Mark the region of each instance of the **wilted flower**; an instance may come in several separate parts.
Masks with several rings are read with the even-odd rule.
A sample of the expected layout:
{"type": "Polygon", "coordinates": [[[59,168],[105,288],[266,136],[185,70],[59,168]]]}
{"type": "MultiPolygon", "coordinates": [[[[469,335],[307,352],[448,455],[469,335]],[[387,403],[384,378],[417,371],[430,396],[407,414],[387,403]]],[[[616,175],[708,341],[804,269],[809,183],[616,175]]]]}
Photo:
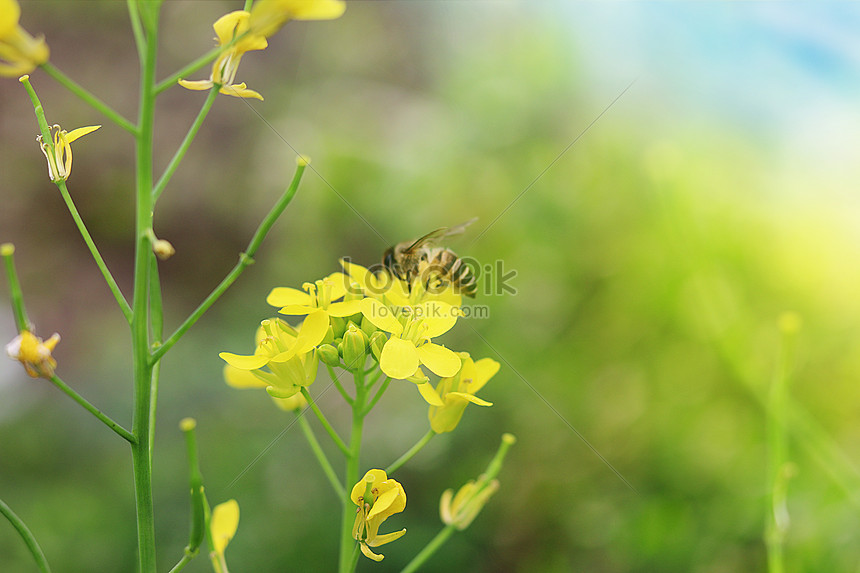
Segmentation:
{"type": "Polygon", "coordinates": [[[21,362],[29,376],[36,378],[40,377],[48,379],[52,378],[57,364],[51,353],[60,340],[60,334],[54,333],[46,342],[27,330],[23,330],[19,335],[5,346],[8,356],[21,362]]]}

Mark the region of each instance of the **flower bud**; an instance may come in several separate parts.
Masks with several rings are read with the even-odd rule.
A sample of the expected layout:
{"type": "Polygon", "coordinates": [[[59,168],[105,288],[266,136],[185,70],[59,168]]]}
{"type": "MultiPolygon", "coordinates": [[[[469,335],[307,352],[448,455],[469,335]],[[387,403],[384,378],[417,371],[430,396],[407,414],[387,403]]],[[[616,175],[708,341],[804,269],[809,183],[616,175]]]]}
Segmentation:
{"type": "Polygon", "coordinates": [[[339,346],[347,369],[352,370],[356,370],[364,367],[367,354],[368,339],[364,332],[351,323],[348,329],[344,334],[342,342],[339,346]]]}
{"type": "Polygon", "coordinates": [[[175,254],[175,249],[169,241],[161,239],[157,239],[152,245],[153,251],[160,260],[167,260],[175,254]]]}
{"type": "Polygon", "coordinates": [[[373,336],[374,333],[378,331],[378,328],[364,316],[362,315],[361,323],[360,326],[362,331],[369,337],[373,336]]]}
{"type": "Polygon", "coordinates": [[[332,366],[340,366],[340,356],[337,349],[332,344],[323,344],[318,347],[319,358],[326,364],[332,366]]]}
{"type": "Polygon", "coordinates": [[[330,323],[333,333],[333,338],[336,339],[342,338],[347,329],[347,323],[344,318],[331,316],[330,319],[330,323]]]}
{"type": "Polygon", "coordinates": [[[370,340],[369,346],[374,357],[378,362],[380,359],[381,353],[384,346],[388,339],[385,333],[381,331],[377,331],[371,335],[370,340]]]}

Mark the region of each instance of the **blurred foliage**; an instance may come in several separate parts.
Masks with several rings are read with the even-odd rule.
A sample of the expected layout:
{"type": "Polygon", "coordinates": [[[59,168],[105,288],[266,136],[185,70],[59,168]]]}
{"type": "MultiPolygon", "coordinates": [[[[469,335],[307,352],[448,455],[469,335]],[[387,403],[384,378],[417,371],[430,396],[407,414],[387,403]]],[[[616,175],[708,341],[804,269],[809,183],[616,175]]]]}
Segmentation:
{"type": "MultiPolygon", "coordinates": [[[[592,84],[581,63],[600,56],[573,50],[561,10],[502,3],[350,3],[344,19],[328,23],[290,23],[265,52],[246,56],[238,78],[267,97],[261,104],[222,98],[158,207],[156,232],[178,249],[162,267],[169,331],[228,272],[262,216],[292,174],[294,148],[314,159],[298,195],[241,280],[164,360],[154,472],[160,563],[165,569],[180,558],[188,530],[187,477],[179,419],[197,417],[202,469],[210,503],[237,498],[243,517],[227,558],[236,571],[332,570],[340,510],[290,415],[275,410],[265,396],[226,388],[217,351],[248,352],[256,323],[273,313],[263,300],[272,286],[294,286],[336,270],[339,256],[373,264],[389,244],[476,216],[481,220],[450,247],[515,273],[516,296],[478,296],[491,312],[489,320],[464,321],[444,340],[449,346],[500,360],[503,369],[480,394],[496,406],[468,410],[457,432],[437,438],[395,476],[406,487],[408,506],[390,525],[409,529],[380,564],[362,562],[359,571],[397,571],[439,530],[438,501],[443,489],[460,486],[483,469],[505,430],[519,437],[500,476],[501,490],[469,529],[453,538],[426,571],[601,571],[724,572],[763,570],[766,496],[763,396],[776,368],[779,313],[793,309],[804,318],[791,394],[850,459],[858,460],[858,248],[855,212],[839,200],[840,182],[779,154],[779,142],[740,123],[677,114],[672,101],[642,80],[563,153],[628,83],[592,84]],[[629,489],[594,452],[599,452],[637,491],[629,489]]],[[[132,571],[136,559],[130,460],[124,445],[73,404],[9,363],[0,366],[0,496],[29,524],[57,571],[132,571]]],[[[27,306],[41,333],[62,332],[56,353],[62,377],[119,421],[130,419],[130,360],[126,329],[44,171],[31,110],[17,81],[1,83],[0,240],[15,242],[27,306]]],[[[123,3],[23,2],[25,27],[47,35],[55,64],[130,116],[135,106],[136,67],[123,3]]],[[[800,474],[789,484],[788,571],[852,571],[860,559],[856,512],[826,467],[791,443],[800,474]]],[[[77,148],[70,189],[122,288],[130,288],[132,162],[130,139],[107,124],[77,148]]],[[[386,466],[426,431],[424,403],[406,383],[393,385],[368,424],[362,468],[386,466]]],[[[162,77],[210,47],[211,23],[235,2],[167,2],[164,9],[162,77]]],[[[165,165],[205,96],[176,88],[166,93],[158,114],[160,158],[165,165]]],[[[98,118],[38,71],[32,75],[51,122],[89,126],[98,118]]],[[[0,524],[0,571],[30,571],[29,556],[11,528],[0,524]]],[[[311,388],[336,424],[345,428],[348,412],[322,378],[311,388]]],[[[11,314],[0,325],[4,340],[14,337],[11,314]]],[[[200,557],[186,571],[209,570],[200,557]]]]}

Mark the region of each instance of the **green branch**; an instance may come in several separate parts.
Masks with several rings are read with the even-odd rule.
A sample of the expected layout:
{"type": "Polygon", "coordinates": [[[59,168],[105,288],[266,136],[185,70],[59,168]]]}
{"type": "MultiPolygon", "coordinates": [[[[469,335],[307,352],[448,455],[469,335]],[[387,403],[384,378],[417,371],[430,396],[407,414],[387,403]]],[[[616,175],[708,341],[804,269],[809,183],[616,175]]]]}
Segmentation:
{"type": "Polygon", "coordinates": [[[32,331],[32,326],[27,316],[23,301],[23,297],[14,264],[14,246],[10,243],[5,243],[0,246],[0,255],[4,259],[12,306],[17,329],[19,333],[25,330],[32,331]]]}
{"type": "Polygon", "coordinates": [[[6,503],[0,500],[0,514],[3,514],[12,525],[18,532],[24,541],[33,557],[40,571],[44,573],[50,573],[50,569],[44,554],[41,548],[32,533],[26,525],[11,509],[6,503]]]}
{"type": "Polygon", "coordinates": [[[302,387],[301,391],[308,403],[310,407],[321,423],[326,431],[337,446],[346,456],[350,455],[351,450],[346,445],[328,421],[325,416],[316,404],[313,398],[305,387],[302,387]]]}
{"type": "Polygon", "coordinates": [[[302,413],[297,412],[298,421],[305,436],[324,473],[332,486],[335,493],[341,503],[345,503],[346,499],[346,494],[344,488],[340,483],[334,470],[316,438],[310,425],[302,413]]]}
{"type": "Polygon", "coordinates": [[[281,215],[296,193],[303,173],[307,165],[306,161],[300,158],[294,177],[289,187],[267,215],[256,231],[245,252],[240,254],[239,262],[212,292],[169,338],[160,346],[154,349],[150,361],[154,363],[161,359],[164,355],[185,333],[221,296],[253,261],[253,257],[262,242],[277,219],[281,215]]]}
{"type": "Polygon", "coordinates": [[[386,469],[386,473],[390,475],[402,466],[422,449],[437,434],[431,429],[414,445],[405,453],[401,456],[386,469]]]}
{"type": "Polygon", "coordinates": [[[58,388],[102,422],[109,428],[131,444],[135,444],[137,441],[134,435],[101,411],[76,392],[58,377],[52,374],[50,381],[58,388]]]}

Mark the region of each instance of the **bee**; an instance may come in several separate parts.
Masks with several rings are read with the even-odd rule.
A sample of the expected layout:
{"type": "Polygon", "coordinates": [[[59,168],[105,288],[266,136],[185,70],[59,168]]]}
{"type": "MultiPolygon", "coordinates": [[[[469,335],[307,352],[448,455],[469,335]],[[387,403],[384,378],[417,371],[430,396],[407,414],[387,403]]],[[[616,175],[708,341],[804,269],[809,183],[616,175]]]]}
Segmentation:
{"type": "Polygon", "coordinates": [[[446,237],[463,233],[468,225],[472,224],[478,218],[474,218],[454,227],[444,227],[433,231],[416,240],[402,242],[388,248],[383,255],[383,267],[394,276],[406,282],[410,289],[414,279],[420,276],[426,287],[435,279],[441,281],[438,286],[453,285],[458,292],[474,299],[477,288],[477,279],[472,271],[457,254],[448,248],[437,246],[438,241],[446,237]]]}

